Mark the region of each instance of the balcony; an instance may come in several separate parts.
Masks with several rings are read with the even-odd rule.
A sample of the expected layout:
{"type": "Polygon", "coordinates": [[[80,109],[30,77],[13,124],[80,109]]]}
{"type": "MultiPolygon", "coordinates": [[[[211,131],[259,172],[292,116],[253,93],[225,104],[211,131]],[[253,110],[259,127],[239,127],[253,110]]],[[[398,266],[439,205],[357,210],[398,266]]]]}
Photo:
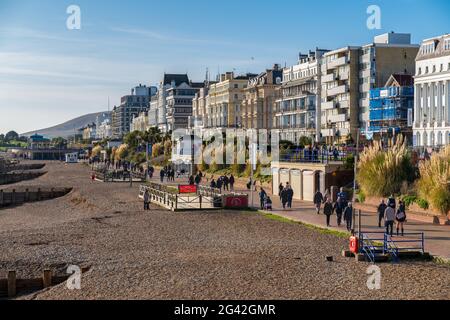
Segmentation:
{"type": "Polygon", "coordinates": [[[321,109],[324,110],[334,109],[336,106],[336,102],[334,101],[330,101],[328,102],[323,102],[321,105],[321,109]]]}
{"type": "Polygon", "coordinates": [[[325,137],[331,137],[335,136],[336,129],[332,128],[334,129],[322,129],[321,132],[322,136],[325,137]]]}
{"type": "Polygon", "coordinates": [[[323,83],[335,81],[339,78],[333,73],[323,76],[321,80],[322,82],[323,83]]]}
{"type": "Polygon", "coordinates": [[[341,101],[338,103],[338,107],[341,108],[349,108],[350,104],[348,100],[343,100],[345,101],[341,101]]]}
{"type": "Polygon", "coordinates": [[[337,115],[332,115],[328,117],[328,120],[332,123],[344,122],[348,120],[347,119],[346,114],[339,114],[337,115]]]}
{"type": "Polygon", "coordinates": [[[345,93],[348,91],[348,86],[346,85],[342,85],[337,87],[329,89],[326,92],[327,96],[334,96],[345,93]]]}
{"type": "Polygon", "coordinates": [[[349,60],[347,56],[343,56],[343,57],[336,59],[328,63],[327,66],[328,69],[333,69],[346,64],[350,61],[349,60]]]}

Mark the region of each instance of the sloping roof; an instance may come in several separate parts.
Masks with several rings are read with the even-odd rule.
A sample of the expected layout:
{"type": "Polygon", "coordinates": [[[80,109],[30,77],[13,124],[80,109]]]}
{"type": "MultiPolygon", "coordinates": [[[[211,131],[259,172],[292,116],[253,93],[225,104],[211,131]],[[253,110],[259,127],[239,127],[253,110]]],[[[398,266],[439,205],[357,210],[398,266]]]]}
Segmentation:
{"type": "Polygon", "coordinates": [[[398,86],[402,87],[403,86],[411,86],[414,84],[414,80],[412,76],[413,75],[403,74],[394,74],[392,75],[391,75],[386,84],[385,87],[398,86]]]}
{"type": "Polygon", "coordinates": [[[173,82],[171,81],[175,81],[175,85],[178,86],[183,82],[189,84],[189,79],[187,74],[164,74],[164,79],[163,81],[164,85],[169,85],[173,82]]]}

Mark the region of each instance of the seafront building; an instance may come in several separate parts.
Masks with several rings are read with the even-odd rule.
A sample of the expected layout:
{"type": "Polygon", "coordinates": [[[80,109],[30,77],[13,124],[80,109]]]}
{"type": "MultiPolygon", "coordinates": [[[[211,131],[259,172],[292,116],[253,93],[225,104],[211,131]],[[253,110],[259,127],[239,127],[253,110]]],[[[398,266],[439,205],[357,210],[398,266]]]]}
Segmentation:
{"type": "Polygon", "coordinates": [[[321,66],[321,117],[320,121],[321,135],[326,143],[344,142],[350,137],[356,137],[357,131],[359,127],[359,63],[360,47],[353,47],[350,46],[327,52],[323,56],[321,66]]]}
{"type": "Polygon", "coordinates": [[[167,103],[168,89],[180,87],[183,84],[189,85],[189,79],[187,74],[164,74],[163,80],[159,83],[157,92],[150,102],[150,108],[148,112],[148,119],[150,127],[157,127],[161,132],[165,133],[169,131],[168,127],[167,110],[167,103]]]}
{"type": "Polygon", "coordinates": [[[374,37],[373,43],[362,46],[361,51],[359,69],[359,92],[360,97],[359,102],[359,123],[363,133],[367,130],[369,118],[370,90],[384,86],[392,74],[401,75],[414,75],[415,71],[415,61],[420,45],[416,44],[411,44],[411,35],[407,33],[400,33],[390,32],[374,37]]]}
{"type": "Polygon", "coordinates": [[[96,130],[96,124],[94,123],[90,123],[92,124],[89,124],[83,128],[82,129],[82,139],[88,141],[96,139],[97,135],[96,130]]]}
{"type": "Polygon", "coordinates": [[[156,87],[149,87],[140,84],[140,85],[132,89],[130,95],[123,96],[121,99],[121,105],[113,107],[112,116],[112,136],[115,138],[121,138],[126,134],[130,132],[131,122],[134,116],[138,116],[142,111],[148,111],[150,101],[151,97],[156,94],[156,87]]]}
{"type": "Polygon", "coordinates": [[[208,95],[210,83],[205,80],[205,86],[199,89],[197,93],[194,96],[192,100],[192,115],[191,119],[189,123],[191,128],[199,129],[203,129],[208,120],[208,115],[206,109],[207,104],[209,99],[208,95]]]}
{"type": "Polygon", "coordinates": [[[249,79],[247,86],[244,90],[244,98],[241,104],[241,110],[242,128],[247,129],[271,129],[273,126],[273,107],[276,98],[277,88],[280,87],[282,79],[282,70],[278,64],[275,64],[272,69],[268,69],[257,76],[249,79]]]}
{"type": "Polygon", "coordinates": [[[131,132],[138,131],[144,132],[148,130],[150,126],[149,124],[148,113],[147,111],[142,111],[138,116],[134,116],[131,122],[130,129],[131,132]]]}
{"type": "Polygon", "coordinates": [[[96,139],[100,139],[99,140],[110,138],[112,135],[111,119],[110,118],[106,118],[97,126],[96,135],[96,139]]]}
{"type": "Polygon", "coordinates": [[[450,106],[449,102],[450,98],[450,34],[427,39],[423,41],[419,52],[416,59],[415,92],[414,121],[414,145],[420,147],[435,147],[450,144],[450,106]]]}
{"type": "Polygon", "coordinates": [[[223,129],[228,128],[238,128],[242,127],[241,104],[244,99],[244,90],[247,88],[249,79],[258,75],[254,74],[248,74],[237,76],[235,76],[233,72],[228,72],[219,76],[218,82],[211,85],[209,89],[206,108],[207,118],[206,127],[223,129]]]}
{"type": "Polygon", "coordinates": [[[287,140],[297,144],[300,138],[304,136],[312,138],[314,140],[319,141],[320,137],[320,116],[320,108],[321,58],[328,50],[315,49],[307,54],[299,54],[299,59],[296,65],[283,69],[283,74],[282,85],[278,90],[278,94],[274,106],[274,127],[278,132],[281,140],[287,140]]]}
{"type": "Polygon", "coordinates": [[[192,117],[193,113],[192,103],[193,105],[193,99],[200,89],[204,87],[205,83],[198,83],[192,82],[186,83],[184,82],[178,85],[173,85],[167,89],[166,102],[166,109],[167,131],[173,131],[179,129],[186,129],[191,126],[189,122],[192,117]]]}
{"type": "Polygon", "coordinates": [[[407,139],[408,144],[412,144],[412,130],[413,118],[414,94],[413,77],[410,75],[392,75],[383,88],[371,89],[370,93],[369,116],[369,124],[366,133],[367,137],[373,139],[380,139],[387,143],[388,139],[399,133],[403,134],[407,139]]]}

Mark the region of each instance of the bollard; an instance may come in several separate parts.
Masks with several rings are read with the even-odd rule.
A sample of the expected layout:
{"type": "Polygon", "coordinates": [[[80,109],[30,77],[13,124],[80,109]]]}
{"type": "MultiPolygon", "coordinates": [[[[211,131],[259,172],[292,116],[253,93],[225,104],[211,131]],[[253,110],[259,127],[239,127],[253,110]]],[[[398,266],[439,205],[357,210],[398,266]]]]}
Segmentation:
{"type": "Polygon", "coordinates": [[[16,272],[14,271],[8,271],[8,297],[11,297],[9,298],[16,296],[16,272]]]}

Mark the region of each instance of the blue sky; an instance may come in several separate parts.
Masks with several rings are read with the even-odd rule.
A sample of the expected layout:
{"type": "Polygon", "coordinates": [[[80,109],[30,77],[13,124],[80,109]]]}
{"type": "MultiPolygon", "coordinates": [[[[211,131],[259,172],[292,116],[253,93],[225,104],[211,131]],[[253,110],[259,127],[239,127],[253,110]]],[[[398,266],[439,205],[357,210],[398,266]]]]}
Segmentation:
{"type": "Polygon", "coordinates": [[[450,1],[446,0],[354,0],[338,1],[330,0],[314,1],[292,0],[231,0],[225,1],[203,0],[182,1],[150,0],[145,1],[85,0],[0,0],[0,133],[13,129],[23,132],[57,124],[83,114],[106,110],[109,96],[112,106],[119,103],[120,96],[128,94],[131,87],[140,83],[154,86],[165,73],[188,73],[192,80],[203,81],[207,67],[213,76],[220,71],[259,72],[275,63],[294,64],[299,51],[305,52],[316,47],[332,49],[348,45],[361,45],[370,43],[375,35],[391,31],[411,33],[414,44],[425,38],[450,32],[450,1]],[[66,25],[66,7],[76,3],[81,9],[81,30],[67,30],[66,25]],[[380,5],[382,30],[368,30],[366,8],[372,4],[380,5]]]}

